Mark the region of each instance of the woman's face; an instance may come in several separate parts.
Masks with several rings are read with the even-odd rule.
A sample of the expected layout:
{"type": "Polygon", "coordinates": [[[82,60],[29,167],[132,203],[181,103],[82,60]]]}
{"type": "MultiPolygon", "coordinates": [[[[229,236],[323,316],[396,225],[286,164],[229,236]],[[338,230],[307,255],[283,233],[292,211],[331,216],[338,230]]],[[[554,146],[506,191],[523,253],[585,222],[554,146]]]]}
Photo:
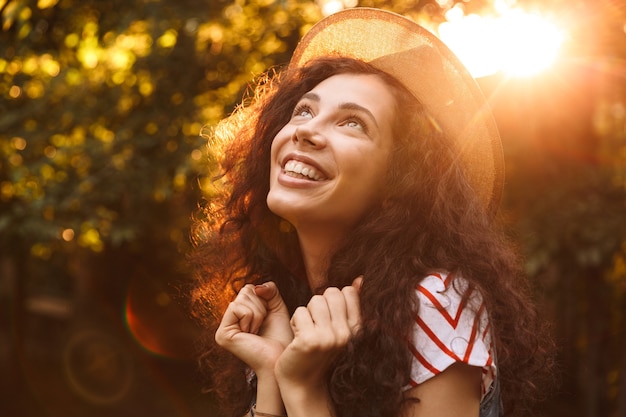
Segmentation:
{"type": "Polygon", "coordinates": [[[270,190],[266,200],[271,211],[293,224],[299,232],[305,229],[324,230],[330,227],[337,232],[349,230],[379,200],[385,180],[392,143],[392,125],[397,105],[390,87],[376,75],[364,74],[339,74],[324,80],[300,99],[293,112],[290,120],[275,137],[271,150],[270,190]]]}

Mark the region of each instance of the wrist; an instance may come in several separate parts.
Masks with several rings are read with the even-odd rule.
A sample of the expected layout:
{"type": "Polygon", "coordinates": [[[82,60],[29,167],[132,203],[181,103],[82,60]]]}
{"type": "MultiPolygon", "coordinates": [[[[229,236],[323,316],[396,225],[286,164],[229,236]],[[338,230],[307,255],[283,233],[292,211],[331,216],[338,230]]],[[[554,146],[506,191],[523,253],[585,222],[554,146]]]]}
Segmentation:
{"type": "Polygon", "coordinates": [[[325,384],[308,386],[302,386],[292,383],[285,382],[279,385],[281,394],[286,412],[289,417],[331,417],[335,416],[334,408],[325,384]]]}
{"type": "Polygon", "coordinates": [[[254,404],[251,409],[250,412],[250,416],[253,417],[287,417],[287,415],[285,414],[276,414],[268,413],[260,411],[257,410],[256,404],[254,404]]]}
{"type": "Polygon", "coordinates": [[[257,375],[256,403],[251,410],[251,415],[256,415],[259,417],[265,417],[282,416],[286,415],[279,387],[273,373],[264,373],[262,372],[257,375]]]}

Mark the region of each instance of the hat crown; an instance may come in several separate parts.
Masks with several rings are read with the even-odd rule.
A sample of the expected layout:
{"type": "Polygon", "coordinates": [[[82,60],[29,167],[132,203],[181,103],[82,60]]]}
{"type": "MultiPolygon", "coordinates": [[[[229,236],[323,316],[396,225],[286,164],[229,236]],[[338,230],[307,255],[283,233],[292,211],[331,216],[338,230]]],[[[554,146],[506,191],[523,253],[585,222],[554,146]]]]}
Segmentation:
{"type": "Polygon", "coordinates": [[[500,137],[489,106],[476,82],[456,56],[433,34],[408,18],[391,12],[368,8],[353,8],[336,13],[318,22],[300,41],[290,63],[290,67],[298,67],[315,58],[325,56],[338,56],[354,58],[367,62],[398,79],[424,106],[436,123],[456,144],[470,184],[477,193],[490,213],[495,213],[499,204],[504,178],[504,164],[500,137]]]}

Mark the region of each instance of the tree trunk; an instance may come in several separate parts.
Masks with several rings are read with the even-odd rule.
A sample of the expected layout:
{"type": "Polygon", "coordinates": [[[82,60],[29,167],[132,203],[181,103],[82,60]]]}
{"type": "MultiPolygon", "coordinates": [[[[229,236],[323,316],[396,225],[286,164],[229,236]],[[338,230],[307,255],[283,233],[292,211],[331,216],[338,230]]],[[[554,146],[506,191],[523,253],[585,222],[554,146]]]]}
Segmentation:
{"type": "MultiPolygon", "coordinates": [[[[8,314],[3,316],[6,316],[6,329],[8,333],[7,359],[8,369],[8,377],[6,380],[7,385],[2,387],[3,391],[7,394],[7,398],[15,399],[20,397],[24,392],[26,385],[22,369],[25,358],[25,330],[26,319],[25,315],[26,281],[25,261],[17,250],[17,255],[3,257],[0,261],[4,284],[9,291],[8,314]]],[[[4,328],[5,323],[1,323],[4,328]]]]}

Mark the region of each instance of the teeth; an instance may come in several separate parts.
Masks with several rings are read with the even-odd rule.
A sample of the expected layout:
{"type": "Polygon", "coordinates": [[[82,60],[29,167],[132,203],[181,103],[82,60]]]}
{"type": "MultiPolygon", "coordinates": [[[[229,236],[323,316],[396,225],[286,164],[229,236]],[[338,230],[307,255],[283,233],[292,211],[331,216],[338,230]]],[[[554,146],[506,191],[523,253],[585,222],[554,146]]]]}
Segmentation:
{"type": "Polygon", "coordinates": [[[303,176],[317,181],[322,179],[322,175],[314,168],[297,161],[291,160],[285,164],[284,169],[286,173],[294,177],[299,176],[303,176]]]}

